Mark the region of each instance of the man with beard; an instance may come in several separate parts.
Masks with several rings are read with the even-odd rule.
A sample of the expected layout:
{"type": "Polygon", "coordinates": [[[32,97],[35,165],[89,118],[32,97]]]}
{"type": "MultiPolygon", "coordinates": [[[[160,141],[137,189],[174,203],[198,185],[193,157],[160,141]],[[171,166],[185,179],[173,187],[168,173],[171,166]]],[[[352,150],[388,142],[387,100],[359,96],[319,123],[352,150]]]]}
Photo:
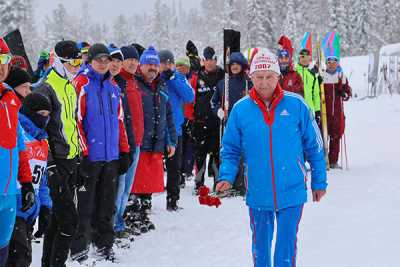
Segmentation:
{"type": "Polygon", "coordinates": [[[141,227],[142,232],[146,232],[155,228],[149,217],[151,209],[151,197],[152,193],[159,193],[164,191],[164,179],[163,156],[166,151],[168,159],[174,155],[177,142],[176,133],[171,106],[168,99],[166,83],[162,81],[159,75],[160,67],[160,60],[158,52],[151,46],[144,51],[140,58],[140,68],[136,77],[137,83],[142,93],[142,99],[144,115],[144,132],[138,166],[134,180],[132,191],[140,199],[141,227]]]}
{"type": "Polygon", "coordinates": [[[216,90],[217,83],[224,78],[224,72],[217,64],[217,57],[215,54],[215,50],[211,47],[206,47],[203,52],[204,60],[204,65],[199,72],[195,94],[194,113],[193,135],[195,142],[195,148],[197,171],[195,179],[195,193],[197,193],[198,188],[204,185],[204,179],[206,168],[206,160],[208,153],[212,160],[208,167],[211,167],[214,178],[214,182],[218,175],[219,153],[219,117],[212,111],[211,104],[211,100],[216,90]]]}

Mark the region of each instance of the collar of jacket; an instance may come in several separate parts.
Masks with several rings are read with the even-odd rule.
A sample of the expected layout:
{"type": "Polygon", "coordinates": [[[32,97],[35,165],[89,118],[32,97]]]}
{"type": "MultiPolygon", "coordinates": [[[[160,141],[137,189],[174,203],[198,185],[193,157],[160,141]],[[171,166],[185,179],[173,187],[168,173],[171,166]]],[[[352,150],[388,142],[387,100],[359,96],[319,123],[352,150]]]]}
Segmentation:
{"type": "Polygon", "coordinates": [[[40,140],[47,139],[48,137],[46,131],[37,127],[28,117],[21,113],[19,113],[19,121],[25,132],[26,132],[31,136],[38,140],[40,140]]]}
{"type": "Polygon", "coordinates": [[[284,94],[282,89],[278,82],[270,102],[270,108],[267,108],[265,102],[259,95],[255,89],[251,89],[249,94],[251,99],[256,103],[263,113],[264,118],[265,122],[269,125],[273,125],[272,124],[274,120],[274,112],[277,106],[282,99],[284,94]]]}
{"type": "Polygon", "coordinates": [[[132,74],[128,72],[123,68],[121,68],[121,70],[119,74],[124,80],[134,79],[135,78],[135,74],[132,74]]]}

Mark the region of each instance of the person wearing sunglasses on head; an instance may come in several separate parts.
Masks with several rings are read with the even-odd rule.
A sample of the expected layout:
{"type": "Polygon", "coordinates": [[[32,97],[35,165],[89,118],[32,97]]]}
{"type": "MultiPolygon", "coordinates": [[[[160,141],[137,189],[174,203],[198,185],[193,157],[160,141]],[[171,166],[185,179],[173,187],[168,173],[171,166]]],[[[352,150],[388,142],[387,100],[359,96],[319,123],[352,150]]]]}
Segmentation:
{"type": "Polygon", "coordinates": [[[50,192],[53,204],[51,221],[44,238],[42,261],[42,267],[57,266],[65,266],[72,240],[78,225],[78,216],[76,207],[74,202],[77,177],[77,167],[79,152],[80,150],[79,145],[76,114],[77,102],[77,98],[75,89],[71,82],[73,78],[79,69],[82,61],[80,52],[75,42],[66,40],[58,42],[55,46],[54,51],[54,61],[50,71],[47,76],[34,91],[42,94],[47,97],[50,101],[52,109],[50,115],[50,120],[46,128],[50,148],[47,167],[50,192]]]}
{"type": "Polygon", "coordinates": [[[296,66],[296,70],[301,76],[303,81],[304,97],[307,104],[314,113],[317,124],[320,125],[321,120],[320,107],[320,91],[319,82],[314,70],[310,69],[310,63],[312,59],[311,54],[309,50],[304,48],[300,51],[299,56],[299,61],[296,66]]]}
{"type": "Polygon", "coordinates": [[[88,257],[88,250],[91,243],[95,244],[97,256],[108,261],[114,261],[115,257],[112,246],[114,241],[114,224],[115,200],[117,192],[117,183],[119,174],[125,174],[131,164],[130,149],[124,123],[124,114],[121,99],[120,89],[114,80],[110,71],[110,65],[112,58],[108,49],[104,44],[96,43],[89,48],[87,64],[81,69],[74,80],[74,84],[78,95],[78,126],[80,145],[83,156],[79,169],[78,207],[79,219],[78,231],[71,248],[71,258],[79,262],[85,261],[88,257]]]}
{"type": "Polygon", "coordinates": [[[340,149],[340,140],[344,134],[345,124],[345,119],[343,107],[343,101],[348,101],[352,95],[352,91],[347,78],[343,73],[339,63],[339,58],[334,55],[328,55],[326,58],[326,70],[323,74],[323,79],[325,95],[327,117],[327,121],[329,141],[329,160],[330,168],[339,168],[338,161],[340,149]]]}
{"type": "Polygon", "coordinates": [[[0,201],[0,267],[5,267],[8,256],[8,247],[12,234],[16,218],[17,204],[17,179],[21,185],[22,203],[23,210],[28,209],[34,205],[33,195],[32,176],[27,159],[28,155],[27,150],[24,144],[24,133],[22,128],[18,121],[18,112],[22,104],[9,85],[3,82],[9,75],[11,56],[10,50],[3,38],[0,38],[0,139],[0,156],[1,160],[0,177],[0,191],[1,189],[0,201]]]}

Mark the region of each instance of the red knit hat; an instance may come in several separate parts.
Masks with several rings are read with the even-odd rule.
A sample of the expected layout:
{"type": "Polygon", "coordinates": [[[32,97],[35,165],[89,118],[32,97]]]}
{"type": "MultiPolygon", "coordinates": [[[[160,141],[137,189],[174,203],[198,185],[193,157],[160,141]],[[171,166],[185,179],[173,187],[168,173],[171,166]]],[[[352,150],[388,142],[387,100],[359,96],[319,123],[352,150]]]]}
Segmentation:
{"type": "Polygon", "coordinates": [[[7,44],[3,38],[0,38],[0,54],[10,54],[10,50],[7,44]]]}

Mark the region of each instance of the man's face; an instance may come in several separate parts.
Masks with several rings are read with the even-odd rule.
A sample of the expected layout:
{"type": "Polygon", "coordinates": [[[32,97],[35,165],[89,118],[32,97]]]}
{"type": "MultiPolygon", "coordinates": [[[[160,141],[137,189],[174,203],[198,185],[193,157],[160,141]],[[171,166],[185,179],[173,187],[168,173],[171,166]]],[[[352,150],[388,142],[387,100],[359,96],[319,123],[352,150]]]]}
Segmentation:
{"type": "Polygon", "coordinates": [[[110,62],[111,62],[110,58],[106,56],[101,56],[103,57],[93,59],[90,63],[94,70],[99,73],[102,74],[106,74],[110,67],[110,62]]]}
{"type": "Polygon", "coordinates": [[[211,72],[211,73],[215,71],[217,66],[217,60],[213,59],[205,59],[204,61],[204,65],[206,72],[211,72]]]}
{"type": "Polygon", "coordinates": [[[169,62],[167,63],[160,63],[160,72],[162,72],[168,70],[173,70],[175,66],[174,63],[169,62]]]}
{"type": "Polygon", "coordinates": [[[337,67],[338,67],[338,63],[337,60],[333,59],[329,59],[328,61],[327,59],[327,69],[332,71],[336,71],[337,67]]]}
{"type": "Polygon", "coordinates": [[[122,66],[125,70],[126,71],[131,74],[135,74],[136,73],[139,62],[138,60],[133,58],[128,58],[130,59],[126,59],[122,62],[122,66]]]}
{"type": "Polygon", "coordinates": [[[122,61],[119,59],[113,58],[111,62],[110,61],[110,65],[109,69],[112,76],[115,76],[119,74],[121,70],[122,66],[122,61]]]}
{"type": "Polygon", "coordinates": [[[230,65],[230,69],[232,73],[233,74],[239,74],[242,70],[242,66],[240,64],[234,63],[230,65]]]}
{"type": "Polygon", "coordinates": [[[31,93],[31,83],[29,82],[25,82],[27,83],[24,83],[14,88],[15,91],[23,98],[24,98],[31,93]]]}
{"type": "Polygon", "coordinates": [[[279,65],[286,66],[288,66],[290,62],[290,61],[289,57],[285,56],[282,56],[278,58],[279,65]]]}
{"type": "Polygon", "coordinates": [[[264,101],[265,100],[269,101],[271,98],[274,92],[276,87],[279,80],[279,76],[277,73],[270,71],[256,71],[251,76],[254,87],[257,92],[261,97],[264,101]]]}
{"type": "Polygon", "coordinates": [[[80,67],[78,64],[78,66],[74,66],[67,62],[62,64],[64,65],[64,66],[68,71],[69,72],[73,75],[74,75],[79,71],[80,67]]]}
{"type": "Polygon", "coordinates": [[[312,58],[308,55],[300,55],[299,57],[299,61],[300,65],[304,66],[305,67],[309,66],[311,59],[312,58]]]}
{"type": "Polygon", "coordinates": [[[156,78],[159,73],[160,69],[160,66],[155,64],[145,64],[140,66],[141,70],[141,71],[144,77],[147,82],[151,82],[156,78]]]}
{"type": "Polygon", "coordinates": [[[0,82],[3,82],[8,77],[9,71],[9,64],[0,64],[0,82]]]}
{"type": "Polygon", "coordinates": [[[178,72],[184,75],[186,75],[190,72],[190,68],[188,66],[184,65],[176,65],[176,68],[178,72]]]}
{"type": "Polygon", "coordinates": [[[88,53],[82,53],[82,60],[83,62],[87,62],[88,57],[88,53]]]}

